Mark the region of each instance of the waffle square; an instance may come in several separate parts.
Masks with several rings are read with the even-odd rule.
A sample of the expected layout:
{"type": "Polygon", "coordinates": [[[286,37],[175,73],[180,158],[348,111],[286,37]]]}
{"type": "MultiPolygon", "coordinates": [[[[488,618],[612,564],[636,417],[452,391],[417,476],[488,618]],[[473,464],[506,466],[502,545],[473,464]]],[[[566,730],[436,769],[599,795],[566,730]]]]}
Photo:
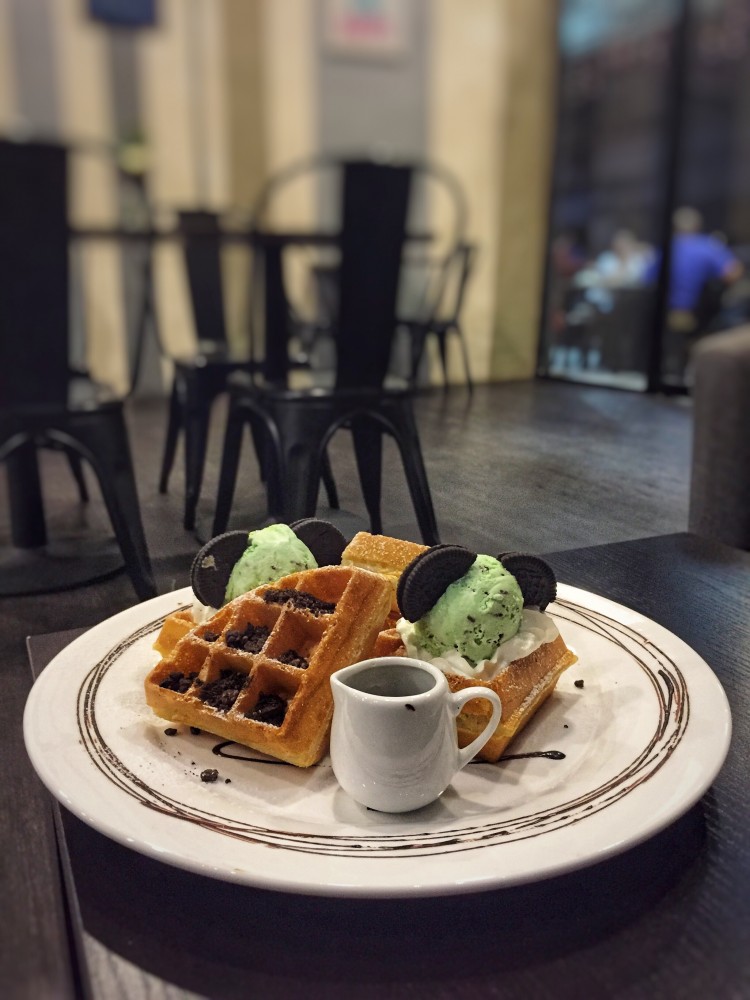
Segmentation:
{"type": "Polygon", "coordinates": [[[172,650],[151,671],[145,681],[146,701],[157,715],[173,722],[194,726],[298,766],[308,766],[319,761],[327,750],[333,707],[329,676],[336,670],[371,656],[377,636],[391,604],[389,583],[377,574],[351,567],[333,566],[295,573],[239,597],[178,639],[172,650]]]}

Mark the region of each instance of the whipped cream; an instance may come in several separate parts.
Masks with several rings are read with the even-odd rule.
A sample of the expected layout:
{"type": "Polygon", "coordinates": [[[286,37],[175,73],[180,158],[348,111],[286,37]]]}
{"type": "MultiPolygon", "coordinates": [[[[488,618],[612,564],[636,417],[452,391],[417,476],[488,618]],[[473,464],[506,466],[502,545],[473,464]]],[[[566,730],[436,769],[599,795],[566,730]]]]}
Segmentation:
{"type": "Polygon", "coordinates": [[[202,604],[196,597],[192,605],[191,612],[193,620],[196,625],[204,624],[216,613],[218,609],[202,604]]]}
{"type": "Polygon", "coordinates": [[[434,656],[415,642],[414,636],[415,628],[414,624],[402,618],[397,622],[396,627],[407,650],[407,655],[430,663],[447,673],[459,674],[471,678],[489,681],[503,672],[511,662],[529,655],[542,645],[554,641],[559,635],[559,630],[550,616],[535,609],[523,609],[519,630],[514,636],[501,644],[491,658],[479,661],[476,667],[456,650],[449,650],[438,656],[434,656]]]}

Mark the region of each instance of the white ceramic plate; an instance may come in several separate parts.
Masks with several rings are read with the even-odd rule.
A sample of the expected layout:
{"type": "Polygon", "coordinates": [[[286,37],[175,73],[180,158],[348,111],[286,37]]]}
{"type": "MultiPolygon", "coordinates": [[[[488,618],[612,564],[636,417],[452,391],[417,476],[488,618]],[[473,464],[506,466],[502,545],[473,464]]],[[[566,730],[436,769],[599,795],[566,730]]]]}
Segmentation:
{"type": "Polygon", "coordinates": [[[730,710],[720,683],[705,662],[675,635],[635,612],[584,591],[561,585],[557,602],[549,609],[580,661],[563,675],[556,691],[508,751],[514,755],[556,753],[467,766],[439,801],[414,813],[387,816],[358,806],[338,786],[327,759],[305,771],[271,760],[240,746],[180,726],[176,735],[166,735],[169,724],[153,715],[144,700],[143,679],[158,657],[151,647],[165,615],[191,601],[189,588],[153,599],[112,617],[73,642],[52,661],[33,686],[25,711],[24,730],[27,751],[41,779],[62,804],[102,833],[153,858],[214,877],[273,889],[313,894],[376,897],[460,893],[532,881],[594,863],[643,841],[679,817],[705,792],[725,760],[731,732],[730,710]],[[201,770],[217,767],[220,779],[211,785],[200,779],[201,770]]]}

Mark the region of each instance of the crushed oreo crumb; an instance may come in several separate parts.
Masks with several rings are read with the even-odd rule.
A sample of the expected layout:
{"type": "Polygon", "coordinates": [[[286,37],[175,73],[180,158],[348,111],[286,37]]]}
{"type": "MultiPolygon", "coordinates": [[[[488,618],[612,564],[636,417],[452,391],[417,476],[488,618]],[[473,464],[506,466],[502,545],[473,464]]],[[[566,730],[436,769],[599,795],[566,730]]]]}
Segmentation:
{"type": "Polygon", "coordinates": [[[214,768],[209,768],[203,770],[200,775],[201,781],[209,783],[214,782],[218,779],[218,770],[214,768]]]}
{"type": "Polygon", "coordinates": [[[231,783],[231,779],[227,778],[224,779],[225,783],[226,784],[231,783]]]}
{"type": "Polygon", "coordinates": [[[240,671],[235,671],[225,668],[217,679],[205,683],[198,695],[204,703],[221,712],[226,712],[231,708],[248,679],[248,675],[240,671]]]}
{"type": "Polygon", "coordinates": [[[303,670],[308,668],[309,662],[306,658],[293,649],[289,649],[282,653],[278,658],[279,662],[296,667],[303,670]]]}
{"type": "Polygon", "coordinates": [[[196,735],[201,735],[202,731],[200,728],[191,725],[190,730],[191,734],[196,735]]]}
{"type": "Polygon", "coordinates": [[[225,639],[226,645],[230,648],[236,648],[251,653],[258,653],[264,646],[269,634],[269,629],[264,626],[248,623],[242,633],[236,630],[228,632],[225,639]]]}
{"type": "Polygon", "coordinates": [[[574,686],[580,689],[584,687],[584,680],[580,679],[579,679],[575,681],[574,682],[574,686]]]}
{"type": "Polygon", "coordinates": [[[274,694],[261,694],[254,708],[246,713],[246,717],[255,721],[262,722],[276,726],[280,726],[284,719],[287,707],[287,702],[279,696],[274,694]]]}
{"type": "Polygon", "coordinates": [[[263,594],[263,598],[267,603],[290,604],[295,608],[308,611],[315,616],[332,613],[335,609],[335,603],[327,602],[322,600],[307,592],[288,588],[270,588],[263,594]]]}
{"type": "Polygon", "coordinates": [[[215,641],[219,638],[220,633],[215,632],[211,630],[206,630],[203,635],[203,639],[207,642],[211,643],[215,641]]]}
{"type": "Polygon", "coordinates": [[[168,728],[167,727],[164,731],[165,735],[169,736],[170,737],[175,736],[177,733],[177,729],[172,727],[168,728]]]}
{"type": "Polygon", "coordinates": [[[187,674],[177,671],[173,671],[165,678],[160,683],[160,687],[183,694],[187,692],[197,677],[197,671],[187,674]]]}

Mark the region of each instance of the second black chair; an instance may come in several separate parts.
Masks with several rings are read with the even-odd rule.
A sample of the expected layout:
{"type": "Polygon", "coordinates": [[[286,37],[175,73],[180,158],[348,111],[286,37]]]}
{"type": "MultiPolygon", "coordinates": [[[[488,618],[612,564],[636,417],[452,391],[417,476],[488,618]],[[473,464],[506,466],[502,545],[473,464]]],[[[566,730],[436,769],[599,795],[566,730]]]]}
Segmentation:
{"type": "Polygon", "coordinates": [[[159,492],[166,493],[180,433],[184,433],[185,479],[184,527],[191,531],[195,525],[196,511],[203,479],[211,410],[218,396],[227,390],[227,376],[236,371],[251,372],[254,366],[249,350],[239,355],[231,350],[227,337],[221,268],[221,251],[223,240],[218,214],[206,211],[184,211],[179,213],[179,227],[183,242],[185,266],[198,341],[195,351],[172,358],[174,369],[167,430],[159,482],[159,492]]]}
{"type": "Polygon", "coordinates": [[[268,441],[268,511],[282,520],[314,515],[327,445],[335,433],[344,427],[352,432],[358,470],[372,532],[382,531],[380,511],[383,433],[391,435],[397,443],[422,537],[427,544],[437,544],[439,537],[409,390],[384,388],[396,323],[396,307],[412,172],[408,166],[378,164],[366,161],[343,164],[338,313],[335,326],[336,366],[334,387],[293,390],[274,384],[255,384],[247,377],[233,379],[213,531],[215,535],[226,529],[234,493],[244,426],[249,423],[257,437],[268,441]]]}

